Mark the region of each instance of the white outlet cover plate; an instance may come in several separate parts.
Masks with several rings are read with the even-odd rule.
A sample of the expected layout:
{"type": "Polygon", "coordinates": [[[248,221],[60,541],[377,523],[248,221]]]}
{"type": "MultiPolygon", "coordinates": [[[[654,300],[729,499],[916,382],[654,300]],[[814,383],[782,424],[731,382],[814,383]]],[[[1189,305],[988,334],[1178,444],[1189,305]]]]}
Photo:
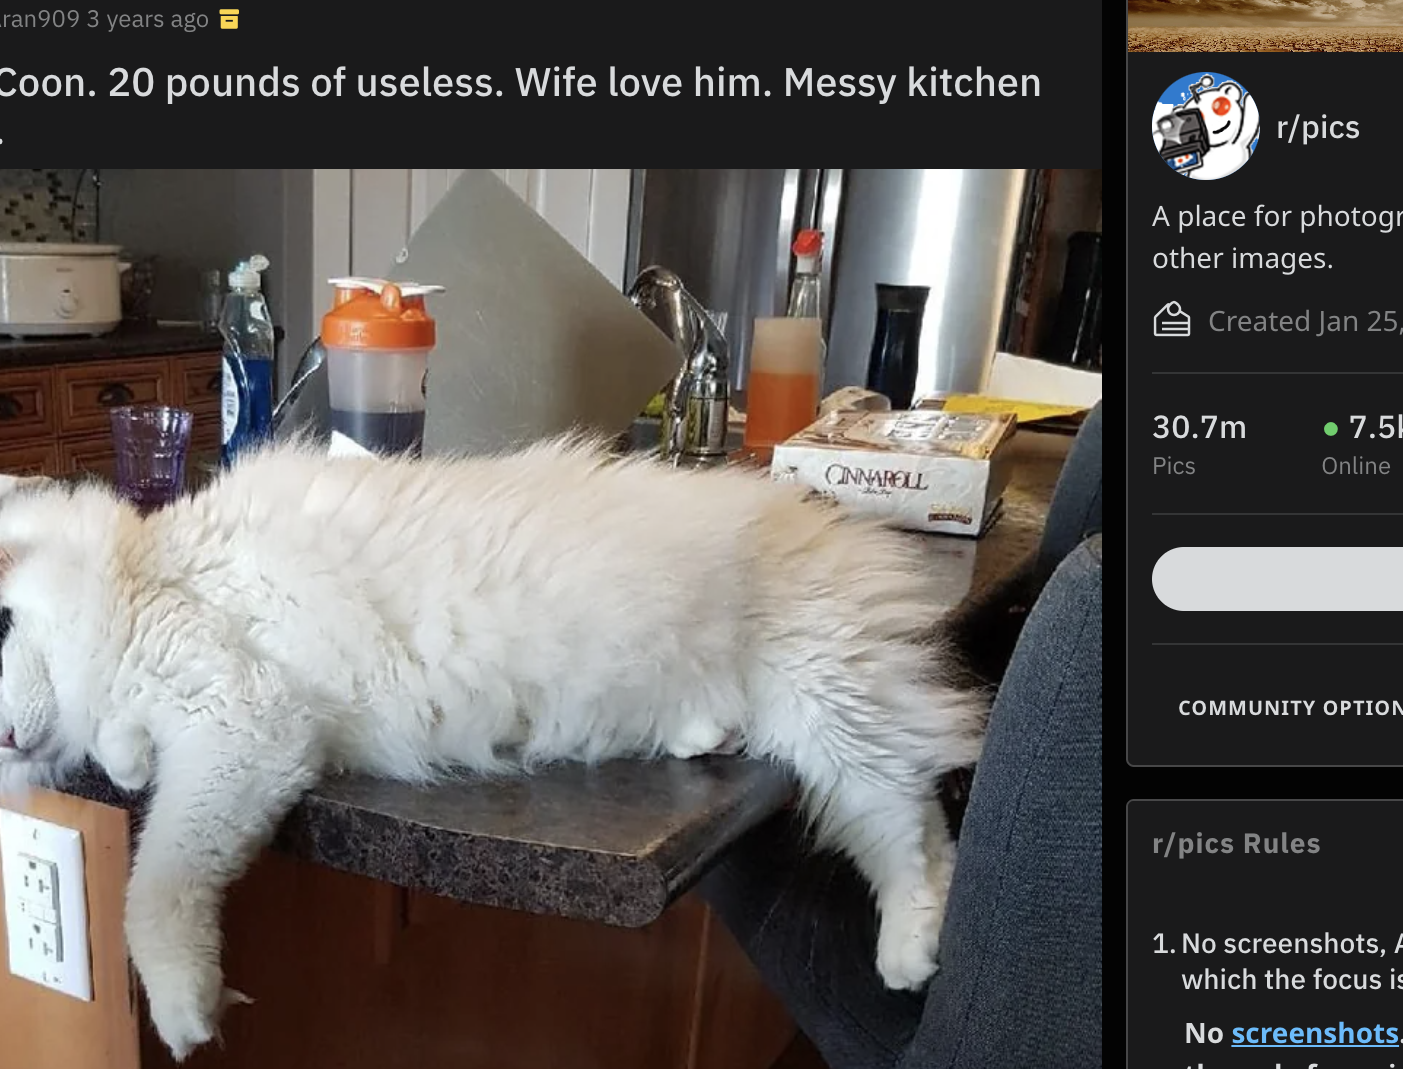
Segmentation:
{"type": "Polygon", "coordinates": [[[5,918],[9,947],[9,972],[87,1002],[92,1000],[92,989],[82,843],[80,831],[0,808],[0,865],[3,869],[5,918]],[[58,922],[63,958],[58,961],[28,947],[35,904],[24,897],[20,876],[27,869],[26,856],[55,863],[58,875],[58,922]]]}

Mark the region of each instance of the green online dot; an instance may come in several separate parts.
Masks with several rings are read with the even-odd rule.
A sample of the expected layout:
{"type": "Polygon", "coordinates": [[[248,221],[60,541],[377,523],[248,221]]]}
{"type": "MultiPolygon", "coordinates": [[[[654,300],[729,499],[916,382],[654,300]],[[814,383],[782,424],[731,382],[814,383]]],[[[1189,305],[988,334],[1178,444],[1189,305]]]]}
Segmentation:
{"type": "Polygon", "coordinates": [[[1324,431],[1327,436],[1333,436],[1337,433],[1338,429],[1337,425],[1333,422],[1327,422],[1324,427],[1324,431]]]}

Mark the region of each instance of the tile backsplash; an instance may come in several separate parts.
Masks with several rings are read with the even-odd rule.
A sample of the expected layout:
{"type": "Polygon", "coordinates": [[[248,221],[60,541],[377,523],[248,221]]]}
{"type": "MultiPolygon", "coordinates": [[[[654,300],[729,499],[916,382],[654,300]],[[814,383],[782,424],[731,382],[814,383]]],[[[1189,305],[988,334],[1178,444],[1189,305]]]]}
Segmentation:
{"type": "Polygon", "coordinates": [[[84,175],[81,169],[34,169],[0,168],[0,241],[45,242],[87,242],[96,240],[97,223],[95,190],[91,171],[84,175]],[[74,195],[81,174],[83,179],[75,213],[74,195]]]}

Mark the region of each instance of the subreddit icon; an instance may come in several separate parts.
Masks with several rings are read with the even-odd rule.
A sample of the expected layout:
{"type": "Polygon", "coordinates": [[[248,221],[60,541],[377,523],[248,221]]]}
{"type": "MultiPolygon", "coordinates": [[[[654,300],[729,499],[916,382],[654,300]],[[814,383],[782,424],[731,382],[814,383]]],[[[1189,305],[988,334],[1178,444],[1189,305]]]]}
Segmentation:
{"type": "Polygon", "coordinates": [[[1255,98],[1237,81],[1216,73],[1200,72],[1179,80],[1168,88],[1155,105],[1153,119],[1153,135],[1156,148],[1164,162],[1176,173],[1199,180],[1213,180],[1235,173],[1253,156],[1259,140],[1260,118],[1255,98]]]}

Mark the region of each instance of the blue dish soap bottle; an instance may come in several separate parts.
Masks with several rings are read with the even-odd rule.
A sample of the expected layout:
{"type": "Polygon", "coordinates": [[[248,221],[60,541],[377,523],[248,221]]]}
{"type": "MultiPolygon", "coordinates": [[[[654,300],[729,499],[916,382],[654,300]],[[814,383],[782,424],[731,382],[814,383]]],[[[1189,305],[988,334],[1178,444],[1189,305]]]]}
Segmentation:
{"type": "Polygon", "coordinates": [[[239,454],[259,446],[271,437],[273,400],[274,330],[267,304],[261,289],[261,272],[269,267],[270,261],[260,254],[238,264],[228,275],[228,290],[220,313],[219,328],[224,340],[222,370],[222,464],[228,467],[239,454]]]}

